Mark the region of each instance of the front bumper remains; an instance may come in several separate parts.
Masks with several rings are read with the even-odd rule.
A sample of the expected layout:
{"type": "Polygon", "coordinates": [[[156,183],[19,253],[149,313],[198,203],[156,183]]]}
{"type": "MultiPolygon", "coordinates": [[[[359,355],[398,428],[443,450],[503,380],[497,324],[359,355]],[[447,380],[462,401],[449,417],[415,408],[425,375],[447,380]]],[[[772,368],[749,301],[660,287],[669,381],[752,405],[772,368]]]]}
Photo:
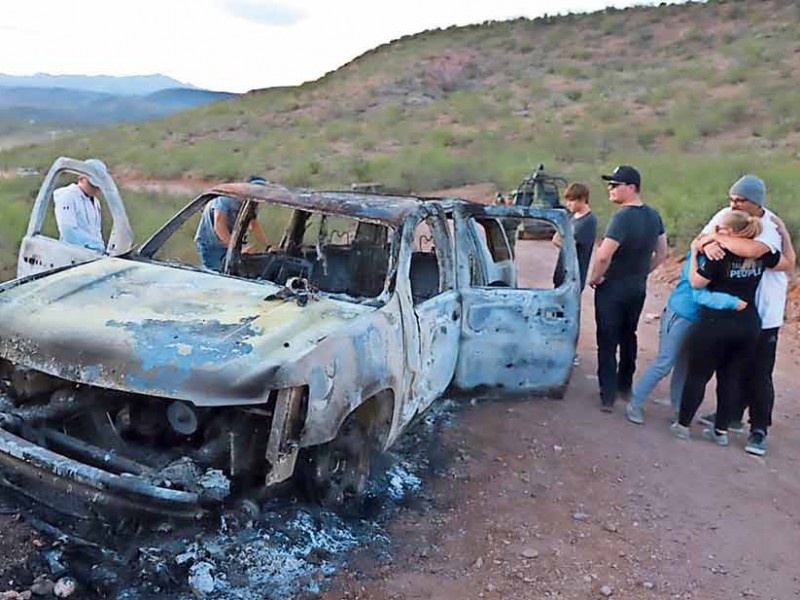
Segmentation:
{"type": "Polygon", "coordinates": [[[132,464],[98,448],[87,445],[86,450],[100,458],[104,452],[108,463],[121,472],[117,473],[77,461],[21,437],[0,427],[0,482],[10,489],[58,512],[82,519],[89,519],[101,514],[122,517],[128,515],[146,515],[156,518],[200,519],[207,513],[209,508],[201,494],[153,484],[144,474],[131,474],[125,467],[126,463],[132,464]]]}

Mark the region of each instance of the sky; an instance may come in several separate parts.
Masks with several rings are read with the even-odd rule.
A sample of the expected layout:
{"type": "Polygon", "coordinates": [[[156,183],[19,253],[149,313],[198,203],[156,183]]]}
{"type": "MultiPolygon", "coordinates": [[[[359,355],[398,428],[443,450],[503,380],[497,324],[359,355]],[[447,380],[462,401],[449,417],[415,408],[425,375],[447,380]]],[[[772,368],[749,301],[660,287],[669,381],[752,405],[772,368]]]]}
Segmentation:
{"type": "Polygon", "coordinates": [[[126,76],[160,73],[186,83],[213,90],[240,92],[273,86],[294,85],[315,79],[339,67],[368,50],[408,34],[435,28],[525,17],[596,11],[611,5],[618,7],[657,4],[655,0],[164,0],[3,0],[3,18],[0,22],[0,74],[31,75],[36,73],[126,76]]]}

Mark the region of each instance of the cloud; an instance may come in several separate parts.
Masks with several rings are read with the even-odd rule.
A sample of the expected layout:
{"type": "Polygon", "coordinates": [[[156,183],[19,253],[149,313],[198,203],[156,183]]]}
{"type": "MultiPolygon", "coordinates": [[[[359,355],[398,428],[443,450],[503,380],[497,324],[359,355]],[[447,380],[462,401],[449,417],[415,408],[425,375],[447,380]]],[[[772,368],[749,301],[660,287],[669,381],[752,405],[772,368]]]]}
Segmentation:
{"type": "Polygon", "coordinates": [[[299,9],[284,5],[275,2],[254,0],[225,0],[224,5],[227,10],[236,17],[259,24],[271,26],[291,26],[296,24],[306,17],[305,12],[299,9]]]}

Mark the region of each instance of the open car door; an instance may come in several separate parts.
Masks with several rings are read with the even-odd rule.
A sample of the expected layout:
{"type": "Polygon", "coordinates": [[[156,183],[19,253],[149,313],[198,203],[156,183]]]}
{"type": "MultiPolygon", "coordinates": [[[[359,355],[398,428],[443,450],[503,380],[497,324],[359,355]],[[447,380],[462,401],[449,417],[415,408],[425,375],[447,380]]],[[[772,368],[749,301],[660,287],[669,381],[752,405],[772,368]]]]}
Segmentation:
{"type": "Polygon", "coordinates": [[[528,394],[561,397],[569,380],[576,350],[580,313],[580,280],[572,227],[565,210],[512,206],[464,205],[457,208],[456,228],[457,268],[462,301],[462,329],[454,387],[475,394],[528,394]],[[562,236],[562,257],[565,274],[564,281],[557,289],[552,287],[552,272],[554,261],[541,261],[548,272],[540,274],[540,280],[551,282],[541,287],[532,286],[520,276],[518,265],[527,260],[526,270],[536,266],[536,257],[530,255],[540,250],[552,258],[559,253],[548,241],[517,242],[515,259],[503,228],[509,218],[522,227],[532,220],[554,226],[562,236]]]}
{"type": "Polygon", "coordinates": [[[82,161],[60,156],[52,165],[41,186],[34,204],[26,233],[22,241],[18,257],[17,278],[88,261],[103,255],[103,252],[64,242],[43,232],[48,211],[52,214],[53,191],[65,182],[59,180],[59,176],[68,173],[78,175],[91,175],[93,180],[99,181],[107,220],[110,213],[112,225],[104,254],[115,256],[129,251],[133,244],[133,233],[119,192],[114,182],[106,172],[100,172],[82,161]]]}

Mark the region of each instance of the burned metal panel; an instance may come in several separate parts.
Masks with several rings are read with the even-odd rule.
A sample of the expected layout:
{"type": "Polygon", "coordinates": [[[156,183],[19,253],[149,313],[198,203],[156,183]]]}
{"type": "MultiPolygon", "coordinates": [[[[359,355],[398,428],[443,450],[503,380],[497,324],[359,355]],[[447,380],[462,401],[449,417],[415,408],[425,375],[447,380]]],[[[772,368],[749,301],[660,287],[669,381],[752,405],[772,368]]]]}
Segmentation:
{"type": "Polygon", "coordinates": [[[503,393],[549,393],[564,387],[569,379],[575,356],[579,316],[577,301],[572,293],[558,290],[545,290],[474,288],[462,291],[464,312],[461,345],[454,383],[461,389],[494,388],[503,393]]]}
{"type": "Polygon", "coordinates": [[[134,475],[118,475],[72,460],[26,440],[0,427],[0,462],[4,471],[24,480],[25,485],[17,485],[5,478],[3,483],[21,493],[34,496],[39,501],[43,500],[41,487],[66,491],[65,503],[74,507],[73,517],[90,517],[95,511],[94,505],[103,505],[127,511],[148,511],[157,516],[170,516],[194,518],[202,515],[201,498],[195,493],[171,489],[154,485],[142,477],[134,475]]]}
{"type": "Polygon", "coordinates": [[[462,335],[454,382],[455,387],[467,390],[492,389],[497,393],[558,393],[568,382],[575,356],[580,314],[580,302],[577,261],[572,230],[568,225],[567,216],[563,210],[516,207],[482,207],[475,205],[462,205],[457,210],[456,236],[459,265],[469,264],[481,242],[475,238],[475,229],[469,226],[469,218],[502,217],[539,218],[551,222],[562,235],[565,254],[566,283],[556,289],[520,289],[475,285],[470,279],[469,269],[458,268],[459,284],[462,296],[462,335]]]}
{"type": "Polygon", "coordinates": [[[420,214],[409,217],[404,225],[401,254],[404,258],[398,273],[407,286],[398,286],[399,293],[406,294],[404,306],[404,331],[406,342],[406,359],[411,376],[410,395],[402,404],[402,418],[407,421],[413,418],[416,413],[424,411],[450,385],[457,360],[461,315],[460,298],[456,288],[454,241],[445,220],[445,213],[441,206],[430,204],[420,214]],[[430,228],[433,255],[426,258],[434,258],[438,280],[436,288],[432,289],[430,297],[416,297],[412,282],[416,280],[414,269],[420,266],[415,262],[413,250],[418,242],[415,238],[419,232],[418,226],[424,221],[430,228]]]}
{"type": "Polygon", "coordinates": [[[271,467],[266,481],[267,485],[281,482],[292,476],[298,455],[299,447],[299,434],[305,416],[303,408],[306,386],[291,388],[285,388],[278,393],[275,412],[267,445],[265,457],[271,467]]]}
{"type": "Polygon", "coordinates": [[[418,362],[412,385],[412,397],[405,402],[403,408],[403,418],[410,421],[416,413],[422,412],[447,389],[452,380],[458,356],[461,331],[461,305],[459,293],[454,289],[442,293],[416,306],[414,311],[417,321],[419,346],[416,350],[418,358],[418,362]]]}
{"type": "Polygon", "coordinates": [[[400,406],[408,392],[405,386],[406,365],[402,351],[403,336],[397,299],[395,295],[384,307],[354,320],[346,327],[332,333],[320,340],[314,350],[298,358],[295,364],[286,364],[281,370],[281,376],[284,380],[308,383],[308,410],[301,439],[301,446],[311,446],[329,441],[335,437],[340,425],[351,412],[361,404],[380,392],[391,390],[396,402],[392,428],[387,443],[391,443],[405,425],[400,416],[400,406]]]}
{"type": "Polygon", "coordinates": [[[265,299],[277,286],[139,262],[116,259],[104,259],[0,292],[0,357],[69,380],[107,388],[190,401],[198,406],[263,403],[269,390],[285,385],[279,376],[280,366],[309,351],[321,338],[372,308],[320,298],[302,307],[292,301],[265,299]]]}
{"type": "Polygon", "coordinates": [[[354,218],[390,224],[399,227],[408,216],[418,211],[420,207],[428,203],[442,205],[452,203],[452,200],[437,200],[432,202],[426,198],[414,196],[365,193],[346,191],[317,191],[287,188],[276,184],[259,185],[235,183],[216,186],[210,192],[241,197],[248,197],[256,201],[274,203],[293,208],[313,212],[320,212],[337,215],[345,215],[354,218]]]}

